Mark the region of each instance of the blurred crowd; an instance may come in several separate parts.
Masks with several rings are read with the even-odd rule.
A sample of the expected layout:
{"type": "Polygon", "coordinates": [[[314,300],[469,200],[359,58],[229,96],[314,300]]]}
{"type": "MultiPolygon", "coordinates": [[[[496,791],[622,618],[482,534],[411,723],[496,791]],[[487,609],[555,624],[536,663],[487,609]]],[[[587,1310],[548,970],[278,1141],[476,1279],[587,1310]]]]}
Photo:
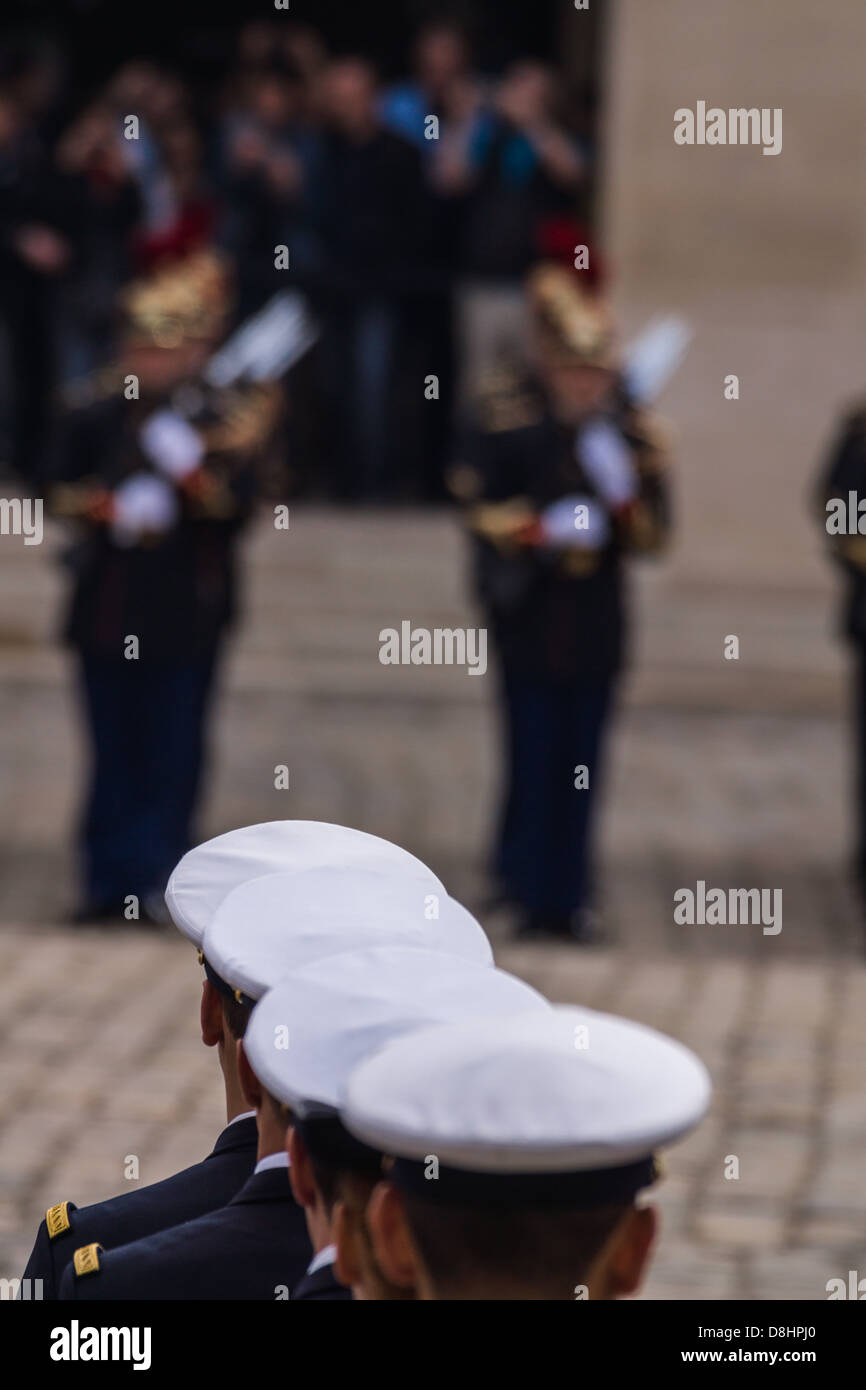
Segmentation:
{"type": "Polygon", "coordinates": [[[66,385],[99,369],[114,354],[118,291],[131,278],[203,247],[221,248],[235,267],[235,320],[240,323],[282,288],[304,291],[321,331],[316,347],[288,380],[287,485],[297,492],[350,501],[439,497],[456,412],[479,374],[496,359],[519,352],[525,313],[521,282],[538,257],[568,258],[590,236],[591,114],[543,62],[523,57],[494,74],[480,72],[467,35],[448,23],[423,27],[406,57],[407,77],[388,85],[365,56],[331,56],[322,37],[309,27],[255,21],[239,30],[232,68],[203,92],[183,75],[145,59],[126,60],[99,89],[72,103],[64,64],[51,46],[21,52],[0,69],[0,346],[5,361],[0,458],[24,478],[39,478],[54,411],[66,385]]]}

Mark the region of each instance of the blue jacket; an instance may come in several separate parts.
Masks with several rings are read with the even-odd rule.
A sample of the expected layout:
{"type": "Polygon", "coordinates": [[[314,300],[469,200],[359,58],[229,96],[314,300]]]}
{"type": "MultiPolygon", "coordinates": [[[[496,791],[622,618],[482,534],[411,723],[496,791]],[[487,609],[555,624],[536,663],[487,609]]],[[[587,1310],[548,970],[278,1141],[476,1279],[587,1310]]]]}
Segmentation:
{"type": "Polygon", "coordinates": [[[95,1242],[110,1250],[223,1207],[239,1190],[256,1166],[257,1128],[254,1117],[247,1117],[225,1127],[208,1158],[162,1181],[80,1209],[70,1202],[50,1208],[40,1227],[23,1278],[43,1280],[42,1296],[46,1300],[58,1299],[61,1275],[77,1249],[95,1242]]]}
{"type": "Polygon", "coordinates": [[[60,1300],[274,1300],[287,1298],[313,1258],[303,1209],[294,1201],[286,1169],[280,1167],[253,1174],[226,1207],[120,1248],[102,1252],[93,1245],[83,1263],[88,1272],[78,1273],[74,1267],[67,1268],[61,1283],[60,1300]]]}

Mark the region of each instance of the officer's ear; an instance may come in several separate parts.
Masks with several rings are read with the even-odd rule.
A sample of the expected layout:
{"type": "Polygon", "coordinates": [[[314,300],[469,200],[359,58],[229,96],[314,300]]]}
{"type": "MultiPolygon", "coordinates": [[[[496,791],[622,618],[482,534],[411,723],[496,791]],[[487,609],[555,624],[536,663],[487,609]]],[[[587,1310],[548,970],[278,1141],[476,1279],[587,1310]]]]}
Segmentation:
{"type": "Polygon", "coordinates": [[[418,1287],[421,1280],[421,1270],[408,1222],[402,1193],[396,1186],[386,1180],[377,1184],[372,1193],[366,1211],[366,1220],[375,1257],[386,1279],[392,1284],[400,1288],[418,1287]]]}
{"type": "MultiPolygon", "coordinates": [[[[655,1207],[632,1207],[616,1228],[597,1262],[598,1273],[595,1282],[603,1299],[616,1299],[633,1294],[640,1286],[649,1260],[650,1252],[658,1227],[658,1219],[655,1207]]],[[[594,1279],[590,1277],[590,1291],[591,1297],[594,1279]]]]}
{"type": "Polygon", "coordinates": [[[298,1205],[305,1209],[313,1208],[317,1201],[317,1193],[310,1156],[302,1138],[295,1127],[290,1127],[287,1136],[287,1149],[289,1157],[289,1178],[292,1191],[298,1205]]]}
{"type": "Polygon", "coordinates": [[[222,1042],[225,1032],[222,1004],[219,993],[207,977],[203,982],[200,1017],[203,1044],[209,1047],[217,1046],[222,1042]]]}
{"type": "Polygon", "coordinates": [[[237,1050],[237,1062],[238,1076],[244,1100],[251,1109],[260,1110],[263,1103],[264,1093],[263,1089],[251,1067],[245,1053],[242,1041],[238,1040],[236,1044],[237,1050]]]}

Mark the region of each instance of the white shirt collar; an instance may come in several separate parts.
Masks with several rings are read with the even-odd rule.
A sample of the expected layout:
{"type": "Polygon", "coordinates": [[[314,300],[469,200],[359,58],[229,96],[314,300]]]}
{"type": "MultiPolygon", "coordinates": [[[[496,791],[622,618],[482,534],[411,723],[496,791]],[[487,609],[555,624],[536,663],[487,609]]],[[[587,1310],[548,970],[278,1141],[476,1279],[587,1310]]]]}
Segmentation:
{"type": "Polygon", "coordinates": [[[256,1114],[256,1110],[249,1110],[237,1115],[227,1122],[227,1127],[228,1127],[239,1122],[239,1121],[251,1118],[255,1118],[256,1114]]]}
{"type": "Polygon", "coordinates": [[[272,1169],[283,1168],[288,1169],[289,1165],[288,1153],[284,1150],[267,1155],[258,1161],[254,1169],[255,1174],[272,1169]]]}
{"type": "Polygon", "coordinates": [[[309,1265],[307,1271],[307,1275],[312,1274],[328,1265],[332,1265],[335,1261],[337,1252],[337,1248],[335,1244],[329,1244],[317,1253],[309,1265]]]}

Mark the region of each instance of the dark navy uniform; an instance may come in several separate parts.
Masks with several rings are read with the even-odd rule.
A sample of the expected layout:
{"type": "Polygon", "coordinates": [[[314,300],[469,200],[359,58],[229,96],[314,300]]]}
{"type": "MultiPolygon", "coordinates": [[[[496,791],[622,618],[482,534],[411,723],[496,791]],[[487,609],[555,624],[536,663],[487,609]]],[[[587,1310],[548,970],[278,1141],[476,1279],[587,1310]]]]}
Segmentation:
{"type": "Polygon", "coordinates": [[[667,530],[668,506],[659,430],[644,413],[613,401],[609,410],[576,427],[560,424],[540,382],[496,373],[478,404],[476,422],[464,439],[462,465],[453,476],[454,489],[464,503],[473,545],[475,587],[497,650],[505,716],[507,781],[495,867],[505,894],[523,910],[527,924],[567,933],[593,900],[591,830],[601,776],[604,734],[626,648],[626,555],[659,548],[667,530]],[[624,505],[611,507],[581,459],[581,438],[590,425],[622,440],[634,471],[634,492],[624,505]],[[531,537],[549,508],[578,496],[593,509],[599,523],[596,533],[582,545],[537,543],[531,537]],[[577,790],[574,776],[579,765],[588,768],[588,785],[577,790]],[[513,520],[520,516],[526,541],[515,539],[513,520]]]}
{"type": "Polygon", "coordinates": [[[308,1270],[292,1293],[292,1301],[351,1301],[352,1295],[351,1290],[337,1281],[333,1259],[313,1270],[308,1270]]]}
{"type": "Polygon", "coordinates": [[[312,1253],[304,1214],[293,1198],[285,1167],[254,1173],[225,1208],[116,1250],[102,1251],[91,1246],[78,1254],[76,1266],[67,1269],[61,1283],[60,1300],[272,1300],[288,1296],[308,1266],[312,1253]]]}
{"type": "Polygon", "coordinates": [[[23,1278],[43,1280],[43,1297],[48,1300],[58,1299],[61,1276],[78,1248],[97,1242],[109,1250],[209,1213],[227,1204],[248,1179],[255,1165],[258,1138],[255,1117],[247,1116],[226,1127],[208,1158],[165,1180],[78,1210],[70,1201],[50,1208],[41,1224],[23,1278]]]}

